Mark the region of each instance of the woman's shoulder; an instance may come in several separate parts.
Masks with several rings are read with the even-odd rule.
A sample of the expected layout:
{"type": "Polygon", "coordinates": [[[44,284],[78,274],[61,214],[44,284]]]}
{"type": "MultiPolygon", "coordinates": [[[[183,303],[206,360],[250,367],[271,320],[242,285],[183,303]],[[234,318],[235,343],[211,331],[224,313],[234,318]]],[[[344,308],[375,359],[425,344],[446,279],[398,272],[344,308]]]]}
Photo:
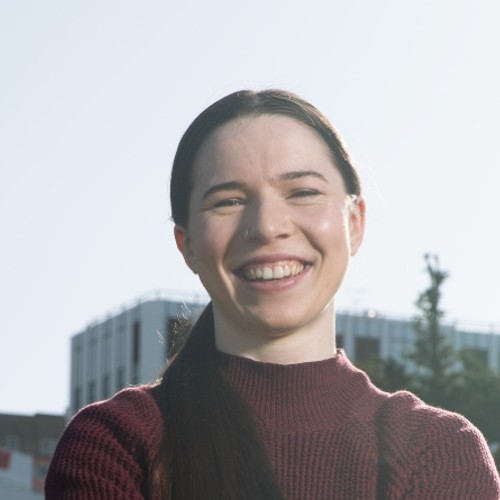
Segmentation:
{"type": "Polygon", "coordinates": [[[160,413],[153,395],[158,385],[139,385],[122,389],[108,399],[92,403],[78,411],[72,419],[72,421],[88,414],[100,413],[105,414],[111,413],[126,420],[135,416],[143,416],[152,412],[151,418],[160,413]]]}
{"type": "Polygon", "coordinates": [[[443,437],[449,434],[453,436],[457,433],[473,437],[482,436],[478,429],[462,415],[437,407],[427,404],[411,392],[402,390],[387,395],[379,409],[377,419],[379,426],[395,435],[400,434],[410,436],[417,434],[422,438],[427,435],[432,435],[436,433],[443,437]]]}
{"type": "Polygon", "coordinates": [[[134,438],[138,443],[142,441],[144,445],[154,442],[161,434],[162,422],[160,411],[153,396],[154,386],[138,386],[122,389],[109,399],[90,404],[79,411],[69,422],[66,432],[71,431],[71,427],[85,428],[85,434],[98,433],[112,432],[114,437],[125,437],[129,439],[134,438]]]}
{"type": "Polygon", "coordinates": [[[460,447],[464,450],[471,448],[487,449],[487,445],[481,433],[471,422],[461,415],[447,410],[429,405],[412,393],[407,391],[399,391],[388,395],[380,407],[376,417],[377,427],[381,435],[387,443],[391,442],[405,450],[416,449],[426,449],[438,447],[442,452],[446,453],[446,446],[460,447]]]}
{"type": "Polygon", "coordinates": [[[472,494],[480,494],[474,498],[496,499],[500,498],[500,484],[495,465],[487,444],[481,432],[462,415],[426,404],[411,392],[399,391],[388,396],[380,407],[376,417],[376,422],[379,438],[380,456],[383,464],[387,465],[387,472],[394,477],[398,476],[411,490],[411,498],[437,497],[441,494],[445,498],[465,498],[472,494]]]}
{"type": "Polygon", "coordinates": [[[60,440],[51,462],[46,481],[46,490],[47,498],[90,498],[90,491],[102,492],[102,498],[142,498],[149,465],[156,455],[163,435],[163,423],[160,411],[153,396],[154,387],[142,386],[122,390],[110,399],[88,405],[82,409],[71,419],[60,440]]]}

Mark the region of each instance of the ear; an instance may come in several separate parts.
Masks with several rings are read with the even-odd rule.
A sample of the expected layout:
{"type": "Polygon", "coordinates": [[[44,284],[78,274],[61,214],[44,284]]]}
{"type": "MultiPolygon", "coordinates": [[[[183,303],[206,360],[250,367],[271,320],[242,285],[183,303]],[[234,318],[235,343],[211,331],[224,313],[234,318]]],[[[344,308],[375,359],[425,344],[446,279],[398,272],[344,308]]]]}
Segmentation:
{"type": "Polygon", "coordinates": [[[358,196],[353,202],[351,207],[349,225],[350,247],[350,253],[353,257],[357,252],[363,240],[365,227],[366,213],[366,205],[364,200],[362,197],[358,196]]]}
{"type": "Polygon", "coordinates": [[[192,247],[190,234],[188,230],[183,227],[179,225],[175,225],[174,230],[174,235],[177,247],[181,254],[182,254],[186,264],[193,272],[193,273],[197,274],[196,260],[194,254],[192,247]]]}

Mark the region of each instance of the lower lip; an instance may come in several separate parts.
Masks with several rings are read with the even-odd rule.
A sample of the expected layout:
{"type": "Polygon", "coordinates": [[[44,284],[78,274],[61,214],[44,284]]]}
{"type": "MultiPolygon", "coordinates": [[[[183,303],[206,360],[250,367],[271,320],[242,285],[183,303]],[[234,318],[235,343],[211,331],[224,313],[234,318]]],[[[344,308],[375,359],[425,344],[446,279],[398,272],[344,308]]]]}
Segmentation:
{"type": "Polygon", "coordinates": [[[248,288],[256,292],[270,294],[286,290],[296,286],[305,278],[311,267],[307,265],[300,274],[280,279],[274,280],[251,281],[238,276],[239,280],[248,288]]]}

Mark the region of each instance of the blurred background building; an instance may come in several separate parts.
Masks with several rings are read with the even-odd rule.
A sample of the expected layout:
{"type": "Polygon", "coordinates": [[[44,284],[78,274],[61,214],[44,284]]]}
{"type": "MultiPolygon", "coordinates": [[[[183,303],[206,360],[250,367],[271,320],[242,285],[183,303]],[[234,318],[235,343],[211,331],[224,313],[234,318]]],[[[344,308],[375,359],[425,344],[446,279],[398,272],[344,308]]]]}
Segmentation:
{"type": "Polygon", "coordinates": [[[159,376],[166,359],[173,332],[176,326],[198,314],[208,299],[199,295],[176,295],[161,291],[155,291],[139,297],[131,302],[111,311],[93,321],[82,331],[73,336],[71,340],[71,367],[69,417],[80,408],[95,401],[106,399],[120,389],[129,385],[152,382],[159,376]]]}
{"type": "MultiPolygon", "coordinates": [[[[164,365],[172,332],[178,323],[197,315],[206,302],[201,296],[174,297],[167,293],[159,291],[142,296],[90,323],[85,330],[73,336],[71,340],[71,374],[69,416],[86,404],[109,397],[118,390],[129,385],[154,381],[160,373],[164,365]]],[[[385,360],[391,358],[405,365],[411,373],[412,367],[405,355],[413,346],[415,339],[412,320],[388,317],[378,314],[374,311],[361,312],[338,312],[337,317],[337,345],[344,348],[349,357],[354,363],[367,361],[375,356],[385,360]]],[[[496,371],[500,372],[500,336],[496,330],[464,329],[456,325],[444,324],[443,331],[457,352],[463,349],[470,350],[483,363],[496,371]]]]}
{"type": "Polygon", "coordinates": [[[51,457],[66,423],[65,417],[61,415],[36,414],[32,416],[9,414],[0,414],[0,498],[7,500],[26,500],[43,498],[43,490],[45,478],[51,457]]]}
{"type": "MultiPolygon", "coordinates": [[[[350,359],[354,362],[367,362],[375,356],[385,360],[392,359],[404,365],[407,370],[411,373],[414,367],[405,355],[413,349],[416,337],[412,319],[395,318],[377,314],[374,310],[370,310],[363,313],[352,313],[346,312],[337,314],[336,330],[337,346],[344,348],[350,359]]],[[[440,328],[455,351],[459,352],[465,350],[471,352],[476,358],[496,372],[500,372],[500,337],[498,329],[493,326],[487,328],[443,323],[440,328]]]]}

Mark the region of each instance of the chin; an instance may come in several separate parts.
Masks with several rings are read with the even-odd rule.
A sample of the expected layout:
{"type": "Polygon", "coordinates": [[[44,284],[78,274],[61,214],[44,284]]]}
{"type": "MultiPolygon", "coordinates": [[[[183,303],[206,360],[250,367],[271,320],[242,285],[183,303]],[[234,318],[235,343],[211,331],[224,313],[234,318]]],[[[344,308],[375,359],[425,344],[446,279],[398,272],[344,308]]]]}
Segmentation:
{"type": "Polygon", "coordinates": [[[263,336],[274,338],[285,336],[311,325],[315,322],[314,316],[309,313],[306,318],[304,315],[298,315],[296,310],[292,311],[288,315],[286,312],[281,310],[278,315],[273,313],[274,314],[268,316],[264,314],[258,315],[253,315],[249,322],[256,332],[263,336]]]}

